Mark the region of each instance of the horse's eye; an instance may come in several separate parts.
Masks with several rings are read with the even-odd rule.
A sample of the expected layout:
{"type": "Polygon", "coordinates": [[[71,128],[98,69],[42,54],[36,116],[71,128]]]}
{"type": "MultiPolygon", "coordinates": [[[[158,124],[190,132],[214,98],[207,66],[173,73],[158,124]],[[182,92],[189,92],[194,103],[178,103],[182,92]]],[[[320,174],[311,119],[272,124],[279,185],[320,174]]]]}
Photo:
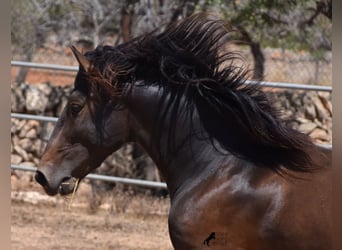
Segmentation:
{"type": "Polygon", "coordinates": [[[71,103],[70,106],[70,110],[73,115],[76,115],[81,111],[82,107],[81,105],[75,103],[71,103]]]}

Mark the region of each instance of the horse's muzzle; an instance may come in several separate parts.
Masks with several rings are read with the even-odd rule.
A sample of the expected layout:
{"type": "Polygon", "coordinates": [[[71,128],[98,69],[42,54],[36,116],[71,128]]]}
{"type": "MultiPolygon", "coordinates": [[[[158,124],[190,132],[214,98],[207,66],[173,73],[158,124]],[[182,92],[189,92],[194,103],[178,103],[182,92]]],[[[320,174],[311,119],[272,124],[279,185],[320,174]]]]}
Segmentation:
{"type": "Polygon", "coordinates": [[[41,170],[37,170],[35,176],[35,180],[43,187],[45,191],[48,195],[53,196],[57,194],[58,193],[62,195],[67,195],[73,192],[74,188],[75,187],[76,179],[70,176],[67,176],[62,178],[56,179],[55,177],[55,181],[48,181],[48,179],[41,170]]]}

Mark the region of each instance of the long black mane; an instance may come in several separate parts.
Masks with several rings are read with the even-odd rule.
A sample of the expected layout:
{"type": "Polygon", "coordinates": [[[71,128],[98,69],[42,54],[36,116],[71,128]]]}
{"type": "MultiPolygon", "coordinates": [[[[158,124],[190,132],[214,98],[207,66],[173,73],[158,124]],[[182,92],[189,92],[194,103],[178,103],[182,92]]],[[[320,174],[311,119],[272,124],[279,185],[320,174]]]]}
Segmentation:
{"type": "Polygon", "coordinates": [[[137,38],[127,43],[115,47],[109,46],[99,46],[93,51],[86,53],[86,57],[90,60],[94,69],[90,75],[92,81],[97,83],[93,87],[102,93],[118,96],[127,95],[133,82],[141,80],[146,84],[154,84],[165,88],[165,92],[172,94],[173,105],[169,105],[173,118],[174,124],[170,127],[175,127],[178,111],[186,108],[191,113],[196,110],[200,118],[201,125],[208,135],[208,139],[215,145],[215,141],[219,142],[222,148],[235,155],[261,166],[278,170],[284,167],[299,171],[307,171],[312,163],[310,155],[314,149],[314,145],[308,136],[286,127],[278,112],[258,84],[248,85],[244,84],[249,72],[242,66],[237,66],[236,61],[243,61],[242,57],[236,52],[225,52],[225,43],[229,37],[229,33],[224,22],[210,18],[205,15],[196,15],[167,27],[163,32],[155,31],[137,38]],[[183,95],[189,103],[183,107],[179,104],[183,95]]]}

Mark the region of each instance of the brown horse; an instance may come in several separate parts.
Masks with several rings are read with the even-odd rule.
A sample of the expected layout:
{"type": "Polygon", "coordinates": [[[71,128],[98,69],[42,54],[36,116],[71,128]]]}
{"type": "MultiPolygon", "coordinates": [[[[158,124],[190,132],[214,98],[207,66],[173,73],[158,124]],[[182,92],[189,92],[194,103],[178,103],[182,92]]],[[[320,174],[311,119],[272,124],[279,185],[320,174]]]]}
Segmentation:
{"type": "Polygon", "coordinates": [[[154,32],[118,46],[100,46],[84,55],[72,47],[80,66],[71,95],[65,108],[59,119],[41,160],[35,177],[49,195],[69,194],[74,186],[64,184],[74,178],[82,179],[101,164],[105,158],[127,142],[138,142],[154,160],[167,184],[171,202],[169,217],[169,232],[174,249],[254,249],[268,250],[285,249],[297,250],[331,249],[331,156],[329,151],[317,148],[307,136],[284,126],[283,120],[259,85],[245,85],[244,81],[247,73],[242,67],[234,66],[240,55],[233,52],[222,52],[227,33],[223,22],[201,15],[197,15],[170,26],[160,33],[154,32]]]}

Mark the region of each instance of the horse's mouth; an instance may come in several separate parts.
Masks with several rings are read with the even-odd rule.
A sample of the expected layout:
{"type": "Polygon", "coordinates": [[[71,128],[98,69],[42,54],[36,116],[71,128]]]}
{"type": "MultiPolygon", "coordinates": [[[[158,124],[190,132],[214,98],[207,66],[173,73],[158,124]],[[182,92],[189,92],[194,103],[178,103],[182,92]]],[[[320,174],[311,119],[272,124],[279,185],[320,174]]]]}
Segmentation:
{"type": "Polygon", "coordinates": [[[86,172],[79,173],[75,172],[68,175],[69,174],[66,175],[62,173],[54,173],[53,175],[48,171],[45,169],[38,169],[36,172],[35,176],[35,180],[42,186],[47,194],[51,196],[54,196],[58,194],[62,195],[62,196],[70,194],[76,191],[79,182],[86,176],[86,172]],[[49,173],[47,174],[43,173],[45,172],[49,173]]]}
{"type": "Polygon", "coordinates": [[[79,180],[78,178],[72,177],[67,177],[63,179],[58,189],[58,193],[63,196],[66,195],[70,194],[76,191],[78,185],[77,184],[79,180]]]}

